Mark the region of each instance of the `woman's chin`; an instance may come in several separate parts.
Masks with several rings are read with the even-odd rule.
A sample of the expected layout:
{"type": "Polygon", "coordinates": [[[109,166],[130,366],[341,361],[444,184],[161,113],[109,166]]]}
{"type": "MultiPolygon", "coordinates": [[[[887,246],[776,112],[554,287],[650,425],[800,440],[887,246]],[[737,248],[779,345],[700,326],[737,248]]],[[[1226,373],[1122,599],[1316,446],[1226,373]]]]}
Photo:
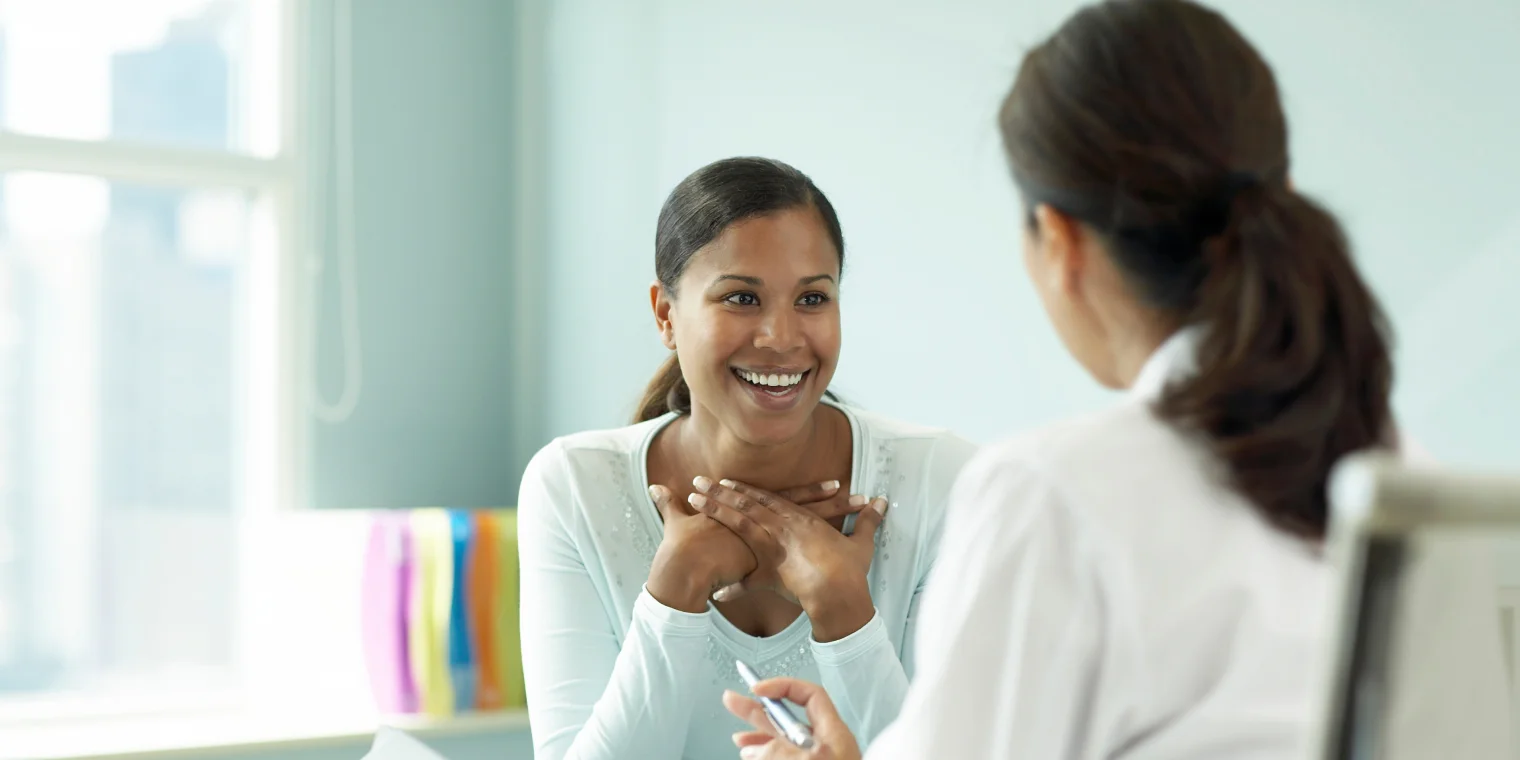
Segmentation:
{"type": "Polygon", "coordinates": [[[733,417],[734,433],[743,440],[754,445],[779,445],[793,440],[806,429],[813,411],[818,405],[818,398],[799,397],[783,409],[764,408],[747,402],[742,403],[733,417]]]}

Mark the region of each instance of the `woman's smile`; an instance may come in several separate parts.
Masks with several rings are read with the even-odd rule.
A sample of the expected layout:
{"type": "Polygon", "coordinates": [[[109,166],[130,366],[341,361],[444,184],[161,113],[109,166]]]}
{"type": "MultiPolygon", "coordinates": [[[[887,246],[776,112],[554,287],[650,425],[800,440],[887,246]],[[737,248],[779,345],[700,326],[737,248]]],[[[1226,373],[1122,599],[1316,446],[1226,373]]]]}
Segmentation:
{"type": "Polygon", "coordinates": [[[731,371],[736,381],[750,400],[762,409],[769,411],[787,411],[795,407],[804,394],[813,371],[809,368],[791,367],[732,367],[731,371]]]}

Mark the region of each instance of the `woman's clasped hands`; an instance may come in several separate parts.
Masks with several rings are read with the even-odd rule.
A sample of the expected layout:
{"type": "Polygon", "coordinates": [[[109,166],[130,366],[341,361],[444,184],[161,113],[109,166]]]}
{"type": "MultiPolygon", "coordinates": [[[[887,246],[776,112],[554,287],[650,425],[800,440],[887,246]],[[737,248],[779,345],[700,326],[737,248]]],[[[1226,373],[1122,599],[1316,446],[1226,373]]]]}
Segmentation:
{"type": "Polygon", "coordinates": [[[650,494],[665,521],[665,534],[655,557],[649,583],[650,594],[669,606],[691,612],[704,611],[709,597],[719,602],[730,601],[754,590],[771,590],[797,603],[808,614],[816,640],[824,642],[840,639],[862,628],[875,614],[866,579],[875,549],[875,536],[885,516],[887,501],[859,496],[841,497],[837,480],[775,493],[727,479],[716,481],[700,476],[693,479],[694,491],[683,505],[663,485],[650,487],[650,494]],[[850,514],[858,514],[854,531],[847,537],[828,520],[850,514]]]}

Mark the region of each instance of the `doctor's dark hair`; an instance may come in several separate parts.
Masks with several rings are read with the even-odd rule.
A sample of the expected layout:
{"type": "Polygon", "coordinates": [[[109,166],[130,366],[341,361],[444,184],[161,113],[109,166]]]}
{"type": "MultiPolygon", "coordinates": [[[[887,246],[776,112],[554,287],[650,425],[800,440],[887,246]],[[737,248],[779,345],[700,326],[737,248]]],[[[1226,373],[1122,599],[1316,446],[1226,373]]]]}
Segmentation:
{"type": "MultiPolygon", "coordinates": [[[[737,222],[799,208],[810,208],[816,210],[836,250],[842,271],[844,256],[844,242],[840,223],[832,204],[807,175],[782,162],[759,157],[737,157],[716,161],[695,171],[675,187],[665,201],[658,218],[655,245],[656,275],[662,287],[674,298],[678,282],[694,255],[737,222]]],[[[670,354],[646,389],[634,419],[635,423],[654,419],[672,411],[684,414],[691,410],[691,396],[675,353],[670,354]]]]}
{"type": "Polygon", "coordinates": [[[1331,213],[1290,186],[1287,127],[1273,72],[1254,48],[1222,15],[1186,0],[1111,0],[1083,8],[1026,56],[998,117],[1012,173],[1034,226],[1033,209],[1042,203],[1078,219],[1097,234],[1133,290],[1177,325],[1202,327],[1197,375],[1168,385],[1155,408],[1161,418],[1203,436],[1228,472],[1231,483],[1275,525],[1300,536],[1322,537],[1327,523],[1326,477],[1337,459],[1350,452],[1390,442],[1391,334],[1385,315],[1354,265],[1346,236],[1331,213]]]}

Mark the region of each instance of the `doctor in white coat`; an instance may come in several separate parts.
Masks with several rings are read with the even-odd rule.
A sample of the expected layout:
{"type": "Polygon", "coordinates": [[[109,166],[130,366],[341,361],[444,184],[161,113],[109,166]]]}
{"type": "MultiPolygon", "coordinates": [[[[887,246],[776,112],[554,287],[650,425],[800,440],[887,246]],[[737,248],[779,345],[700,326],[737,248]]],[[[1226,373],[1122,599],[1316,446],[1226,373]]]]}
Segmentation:
{"type": "MultiPolygon", "coordinates": [[[[1220,14],[1184,0],[1114,0],[1084,8],[1027,55],[1000,112],[999,125],[1026,219],[1024,258],[1031,281],[1069,352],[1101,384],[1128,392],[1115,407],[988,448],[966,468],[953,492],[941,552],[921,609],[916,675],[899,717],[870,747],[868,758],[1192,759],[1299,758],[1315,725],[1321,658],[1330,629],[1327,598],[1334,571],[1322,553],[1328,471],[1347,452],[1396,444],[1389,404],[1392,375],[1388,326],[1333,215],[1290,185],[1287,129],[1273,73],[1255,49],[1220,14]]],[[[1506,704],[1494,598],[1460,560],[1428,556],[1417,571],[1450,587],[1413,580],[1411,587],[1442,597],[1443,619],[1424,627],[1416,649],[1439,659],[1441,693],[1405,695],[1398,716],[1428,751],[1402,757],[1508,758],[1506,704]]],[[[757,730],[734,736],[744,758],[855,758],[861,754],[822,688],[779,678],[755,690],[805,705],[819,742],[808,752],[775,738],[756,702],[730,692],[724,702],[757,730]]]]}

